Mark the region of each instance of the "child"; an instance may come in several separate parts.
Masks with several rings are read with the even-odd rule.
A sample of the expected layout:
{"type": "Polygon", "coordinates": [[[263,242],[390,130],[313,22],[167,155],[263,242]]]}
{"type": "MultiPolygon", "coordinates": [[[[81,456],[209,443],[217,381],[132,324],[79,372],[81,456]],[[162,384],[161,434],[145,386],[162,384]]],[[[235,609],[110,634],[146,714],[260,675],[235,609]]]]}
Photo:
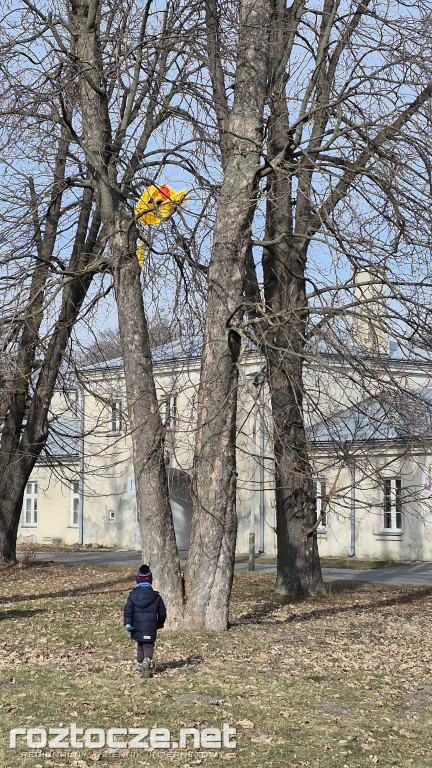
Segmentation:
{"type": "Polygon", "coordinates": [[[152,574],[148,565],[142,564],[136,578],[137,585],[128,596],[124,610],[124,626],[131,634],[131,638],[137,642],[137,669],[145,679],[150,675],[150,665],[153,653],[157,630],[163,628],[166,617],[166,608],[160,595],[152,587],[152,574]]]}

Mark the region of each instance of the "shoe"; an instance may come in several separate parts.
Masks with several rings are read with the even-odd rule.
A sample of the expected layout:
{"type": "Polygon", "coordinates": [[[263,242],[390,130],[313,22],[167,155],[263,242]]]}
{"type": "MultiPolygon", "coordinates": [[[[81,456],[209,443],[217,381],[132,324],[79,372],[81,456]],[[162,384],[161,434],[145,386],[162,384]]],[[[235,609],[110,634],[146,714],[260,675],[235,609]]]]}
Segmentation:
{"type": "Polygon", "coordinates": [[[136,664],[136,668],[135,668],[138,673],[142,674],[142,670],[143,664],[138,662],[136,664]]]}
{"type": "Polygon", "coordinates": [[[141,666],[141,676],[147,680],[150,676],[150,670],[151,660],[148,658],[144,658],[144,659],[141,666]]]}

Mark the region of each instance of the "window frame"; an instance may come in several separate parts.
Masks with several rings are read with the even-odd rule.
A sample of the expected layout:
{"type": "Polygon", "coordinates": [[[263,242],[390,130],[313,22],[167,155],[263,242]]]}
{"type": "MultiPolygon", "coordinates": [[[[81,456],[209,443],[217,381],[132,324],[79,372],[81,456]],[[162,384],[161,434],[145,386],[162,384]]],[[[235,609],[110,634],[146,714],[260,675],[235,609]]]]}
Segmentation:
{"type": "MultiPolygon", "coordinates": [[[[323,507],[323,501],[327,502],[327,489],[326,480],[323,476],[318,476],[313,479],[314,487],[315,502],[316,520],[318,520],[322,513],[323,507]]],[[[323,518],[317,527],[317,533],[325,533],[327,530],[327,503],[325,510],[324,508],[323,518]]]]}
{"type": "Polygon", "coordinates": [[[168,396],[163,398],[161,402],[161,416],[162,422],[164,427],[174,432],[177,426],[177,393],[173,392],[168,396]]]}
{"type": "Polygon", "coordinates": [[[386,534],[400,534],[403,530],[403,515],[402,492],[402,477],[400,475],[384,478],[383,485],[382,520],[382,532],[386,534]],[[386,524],[390,521],[390,525],[386,524]]]}
{"type": "Polygon", "coordinates": [[[110,434],[119,434],[122,430],[123,421],[122,398],[115,398],[110,401],[110,434]]]}
{"type": "Polygon", "coordinates": [[[81,494],[80,491],[80,480],[73,480],[71,484],[71,488],[70,519],[70,527],[77,528],[79,527],[80,503],[81,494]],[[78,503],[78,507],[76,511],[74,508],[74,503],[76,500],[78,503]],[[75,524],[74,519],[75,510],[77,517],[77,521],[75,524]],[[76,486],[78,487],[78,491],[74,491],[76,486]]]}
{"type": "Polygon", "coordinates": [[[36,528],[38,525],[38,493],[39,489],[38,484],[38,480],[29,480],[25,488],[23,502],[23,527],[30,528],[36,528]],[[30,509],[27,509],[27,502],[30,502],[30,509]],[[28,520],[28,511],[30,514],[30,523],[28,520]],[[31,486],[31,489],[28,487],[31,486]]]}

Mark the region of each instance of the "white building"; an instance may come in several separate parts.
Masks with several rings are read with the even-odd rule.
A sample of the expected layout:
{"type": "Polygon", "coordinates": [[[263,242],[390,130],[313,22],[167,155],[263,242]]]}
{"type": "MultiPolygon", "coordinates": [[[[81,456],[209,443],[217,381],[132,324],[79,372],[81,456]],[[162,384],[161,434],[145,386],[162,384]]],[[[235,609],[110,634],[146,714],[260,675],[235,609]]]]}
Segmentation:
{"type": "MultiPolygon", "coordinates": [[[[316,474],[319,550],[322,556],[373,558],[410,561],[432,559],[432,491],[429,405],[432,401],[432,363],[423,356],[409,356],[393,346],[389,354],[379,354],[373,362],[378,369],[376,380],[390,376],[399,388],[400,402],[386,403],[378,388],[369,394],[356,382],[346,363],[337,356],[322,352],[320,369],[310,361],[305,374],[305,385],[310,400],[320,407],[308,410],[307,419],[311,450],[316,474]]],[[[126,549],[140,548],[123,372],[121,359],[85,369],[85,385],[56,396],[47,453],[38,463],[27,486],[19,535],[43,543],[53,542],[95,544],[126,549]]],[[[255,385],[263,361],[255,354],[244,355],[241,369],[238,417],[237,460],[238,470],[237,503],[239,522],[237,552],[247,552],[250,530],[255,531],[256,549],[271,557],[276,553],[275,516],[271,413],[268,391],[255,385]]],[[[189,484],[192,466],[196,399],[200,368],[199,350],[191,344],[186,349],[179,343],[159,348],[154,354],[154,365],[162,416],[166,426],[166,449],[173,515],[180,550],[187,549],[191,515],[189,484]]]]}

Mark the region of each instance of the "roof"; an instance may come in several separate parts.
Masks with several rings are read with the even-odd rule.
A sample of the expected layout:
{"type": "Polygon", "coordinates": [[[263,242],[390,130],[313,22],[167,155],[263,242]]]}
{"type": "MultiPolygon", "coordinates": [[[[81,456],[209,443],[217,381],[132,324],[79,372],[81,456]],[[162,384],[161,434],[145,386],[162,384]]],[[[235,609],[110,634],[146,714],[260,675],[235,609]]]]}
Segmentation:
{"type": "MultiPolygon", "coordinates": [[[[390,339],[387,352],[376,355],[366,348],[358,348],[353,346],[348,342],[347,354],[343,355],[341,351],[342,341],[333,345],[321,340],[315,349],[319,356],[341,360],[345,357],[349,363],[351,358],[357,358],[373,360],[379,360],[395,363],[404,363],[418,367],[425,366],[432,366],[432,351],[427,350],[390,339]]],[[[182,362],[199,360],[201,356],[203,339],[201,334],[192,337],[188,336],[155,348],[152,351],[153,365],[174,365],[182,362]]],[[[86,366],[81,370],[90,371],[121,369],[124,365],[121,356],[113,359],[96,363],[86,366]]],[[[259,351],[251,339],[248,344],[247,353],[259,354],[259,351]]],[[[312,361],[315,352],[311,348],[310,353],[312,361]]]]}
{"type": "MultiPolygon", "coordinates": [[[[197,360],[201,357],[202,343],[202,336],[190,337],[165,344],[152,350],[152,358],[153,364],[173,364],[187,360],[197,360]]],[[[92,364],[84,367],[83,370],[87,371],[91,371],[111,369],[120,369],[124,366],[121,356],[113,359],[92,364]]]]}
{"type": "Polygon", "coordinates": [[[48,436],[46,444],[41,454],[41,459],[76,459],[79,455],[81,428],[80,421],[74,417],[61,417],[50,422],[48,436]]]}
{"type": "Polygon", "coordinates": [[[400,340],[389,339],[387,351],[382,351],[378,354],[369,347],[365,345],[359,346],[353,344],[353,339],[342,339],[339,341],[336,337],[333,344],[326,340],[320,340],[315,348],[315,352],[318,352],[320,356],[325,357],[342,358],[346,357],[349,362],[351,359],[358,358],[364,360],[381,360],[384,362],[400,362],[418,365],[432,365],[432,351],[417,346],[413,346],[408,343],[404,343],[400,340]]]}
{"type": "Polygon", "coordinates": [[[307,431],[309,439],[316,445],[328,445],[343,446],[354,443],[376,443],[394,441],[430,441],[432,437],[432,388],[410,392],[406,390],[383,396],[370,397],[308,427],[307,431]]]}

